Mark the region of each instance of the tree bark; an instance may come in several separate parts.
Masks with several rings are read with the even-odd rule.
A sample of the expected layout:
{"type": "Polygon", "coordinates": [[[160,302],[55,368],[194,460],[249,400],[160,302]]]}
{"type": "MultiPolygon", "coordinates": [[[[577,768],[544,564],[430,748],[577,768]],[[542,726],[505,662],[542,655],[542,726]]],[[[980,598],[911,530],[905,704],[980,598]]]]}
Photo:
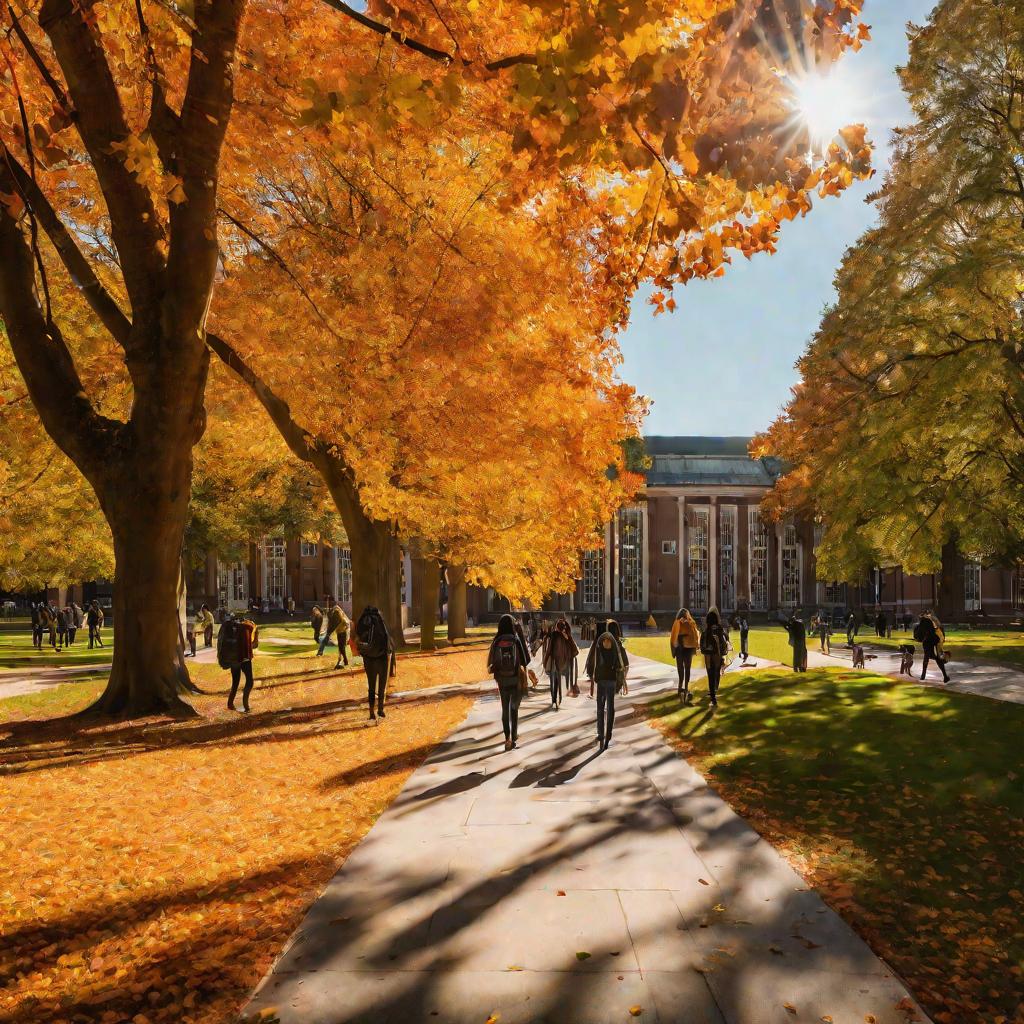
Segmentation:
{"type": "Polygon", "coordinates": [[[448,633],[449,641],[453,643],[466,638],[467,634],[467,593],[466,570],[465,566],[458,565],[454,566],[448,565],[448,633]]]}
{"type": "Polygon", "coordinates": [[[424,651],[432,651],[436,649],[435,635],[440,588],[440,565],[435,558],[427,556],[420,558],[422,586],[420,597],[420,648],[424,651]]]}
{"type": "Polygon", "coordinates": [[[961,600],[957,600],[956,580],[960,577],[957,571],[960,559],[956,537],[944,542],[941,552],[941,568],[938,591],[938,604],[937,613],[941,621],[946,622],[954,621],[959,618],[962,610],[962,584],[959,590],[961,600]]]}

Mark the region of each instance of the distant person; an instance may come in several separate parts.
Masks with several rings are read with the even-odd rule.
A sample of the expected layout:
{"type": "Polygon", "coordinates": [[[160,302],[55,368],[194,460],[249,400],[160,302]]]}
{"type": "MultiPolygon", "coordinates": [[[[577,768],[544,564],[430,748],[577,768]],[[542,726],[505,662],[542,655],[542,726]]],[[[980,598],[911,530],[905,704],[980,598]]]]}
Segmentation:
{"type": "Polygon", "coordinates": [[[798,613],[794,612],[788,620],[783,620],[782,625],[788,631],[789,643],[793,650],[793,657],[792,666],[794,672],[806,672],[807,665],[806,627],[798,613]]]}
{"type": "Polygon", "coordinates": [[[295,601],[293,596],[289,596],[286,603],[287,615],[290,617],[294,616],[295,610],[295,601]]]}
{"type": "Polygon", "coordinates": [[[711,608],[706,615],[700,641],[700,650],[704,659],[709,691],[710,704],[713,708],[718,706],[717,696],[728,650],[729,642],[728,632],[722,624],[719,612],[716,608],[711,608]]]}
{"type": "Polygon", "coordinates": [[[685,703],[692,701],[692,695],[689,690],[693,657],[700,645],[700,629],[687,608],[680,608],[673,622],[670,638],[670,651],[675,661],[677,669],[677,696],[685,703]]]}
{"type": "Polygon", "coordinates": [[[499,620],[496,634],[489,648],[487,669],[492,675],[498,687],[501,706],[502,725],[506,751],[518,746],[518,716],[520,704],[525,691],[526,670],[530,657],[513,615],[505,613],[499,620]]]}
{"type": "Polygon", "coordinates": [[[576,662],[579,650],[572,635],[571,627],[565,618],[560,618],[555,624],[553,628],[546,631],[543,642],[542,663],[550,681],[551,707],[557,709],[561,705],[563,693],[563,681],[567,692],[574,686],[576,662]]]}
{"type": "Polygon", "coordinates": [[[749,622],[745,613],[741,612],[738,616],[737,628],[739,632],[740,654],[743,664],[749,660],[749,622]]]}
{"type": "Polygon", "coordinates": [[[90,604],[86,616],[86,620],[89,633],[89,649],[93,649],[94,646],[103,648],[102,629],[104,622],[104,614],[97,601],[93,600],[90,604]]]}
{"type": "Polygon", "coordinates": [[[857,634],[857,622],[855,614],[851,611],[847,619],[846,625],[847,645],[853,647],[857,634]]]}
{"type": "Polygon", "coordinates": [[[922,615],[913,637],[922,643],[923,651],[923,660],[921,680],[925,680],[929,661],[933,661],[941,669],[944,683],[950,683],[950,678],[946,670],[947,659],[944,648],[945,634],[940,621],[933,613],[929,611],[922,615]]]}
{"type": "Polygon", "coordinates": [[[322,656],[326,646],[333,636],[338,644],[338,657],[335,669],[348,665],[348,653],[347,648],[350,629],[350,621],[341,606],[334,601],[333,597],[329,597],[325,628],[319,643],[318,656],[322,656]]]}
{"type": "Polygon", "coordinates": [[[43,638],[44,627],[42,606],[37,603],[32,603],[30,607],[31,630],[33,647],[38,650],[41,650],[43,638]]]}
{"type": "Polygon", "coordinates": [[[832,630],[827,616],[819,612],[816,619],[815,626],[815,631],[818,635],[819,639],[820,651],[826,654],[830,654],[830,639],[832,630]]]}
{"type": "Polygon", "coordinates": [[[590,683],[590,697],[597,697],[597,738],[600,751],[607,750],[611,742],[614,723],[616,694],[626,690],[626,675],[628,671],[628,659],[621,638],[621,632],[615,620],[607,620],[604,631],[599,634],[589,652],[586,665],[586,673],[590,683]]]}
{"type": "Polygon", "coordinates": [[[67,647],[67,609],[61,608],[56,611],[57,650],[67,647]]]}
{"type": "Polygon", "coordinates": [[[322,610],[318,605],[314,605],[311,611],[310,620],[313,632],[314,641],[319,643],[324,620],[324,614],[322,610]]]}
{"type": "Polygon", "coordinates": [[[912,625],[913,619],[912,615],[908,608],[905,607],[903,611],[903,616],[902,616],[904,632],[910,633],[912,625]]]}
{"type": "Polygon", "coordinates": [[[356,645],[362,659],[367,681],[369,719],[385,718],[385,700],[388,678],[395,675],[396,669],[395,647],[382,615],[376,607],[367,606],[361,614],[355,628],[356,645]]]}
{"type": "Polygon", "coordinates": [[[228,710],[235,710],[235,699],[243,674],[246,679],[242,695],[242,712],[246,714],[250,713],[249,698],[254,685],[253,664],[254,651],[258,646],[258,627],[251,619],[244,619],[239,616],[225,621],[220,627],[217,640],[217,656],[219,665],[223,668],[230,670],[232,683],[227,703],[228,710]]]}
{"type": "Polygon", "coordinates": [[[212,645],[215,622],[213,614],[207,604],[204,603],[201,607],[196,619],[196,630],[197,634],[201,632],[204,639],[204,646],[209,649],[212,645]]]}
{"type": "Polygon", "coordinates": [[[69,606],[68,610],[69,614],[68,629],[68,633],[69,643],[74,643],[77,635],[77,631],[84,625],[84,611],[76,602],[72,601],[69,606]]]}

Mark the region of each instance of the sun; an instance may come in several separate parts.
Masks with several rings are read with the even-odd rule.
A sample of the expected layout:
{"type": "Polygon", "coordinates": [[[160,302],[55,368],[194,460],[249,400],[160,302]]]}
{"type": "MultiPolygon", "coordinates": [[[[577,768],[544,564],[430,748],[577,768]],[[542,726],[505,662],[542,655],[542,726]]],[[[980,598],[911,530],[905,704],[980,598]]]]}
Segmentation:
{"type": "Polygon", "coordinates": [[[864,96],[860,85],[842,65],[836,65],[826,70],[809,72],[791,76],[789,80],[795,120],[801,123],[809,135],[811,148],[815,150],[825,150],[842,127],[864,121],[864,96]]]}

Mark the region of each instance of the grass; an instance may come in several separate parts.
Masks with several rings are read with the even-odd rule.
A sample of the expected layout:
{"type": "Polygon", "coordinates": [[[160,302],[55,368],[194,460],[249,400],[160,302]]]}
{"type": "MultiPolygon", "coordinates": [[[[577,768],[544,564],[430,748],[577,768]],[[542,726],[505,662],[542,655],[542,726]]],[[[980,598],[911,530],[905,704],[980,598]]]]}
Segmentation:
{"type": "MultiPolygon", "coordinates": [[[[381,725],[367,727],[363,672],[291,671],[293,661],[308,668],[313,658],[262,656],[249,717],[226,711],[227,674],[212,665],[196,665],[210,694],[193,699],[202,717],[184,722],[146,721],[100,726],[78,722],[26,723],[23,718],[72,713],[98,692],[103,682],[72,683],[0,703],[0,926],[6,955],[0,960],[0,1019],[16,1024],[62,1024],[69,1021],[150,1024],[228,1024],[271,963],[309,905],[434,745],[463,718],[472,700],[454,690],[393,700],[381,725]]],[[[478,648],[450,648],[437,654],[402,656],[393,691],[483,679],[485,652],[478,648]]]]}
{"type": "Polygon", "coordinates": [[[650,709],[655,725],[691,760],[734,807],[754,824],[909,983],[926,1009],[941,1024],[992,1024],[1015,1021],[1024,985],[1024,871],[1019,851],[1024,847],[1024,793],[1019,740],[1024,731],[1024,707],[902,683],[868,673],[819,668],[796,678],[788,671],[774,668],[731,678],[723,706],[712,718],[702,706],[681,709],[674,698],[657,702],[650,709]]]}
{"type": "Polygon", "coordinates": [[[11,630],[0,630],[0,670],[22,670],[39,667],[52,668],[74,668],[107,663],[110,659],[113,641],[111,628],[107,627],[103,630],[104,647],[88,649],[88,627],[78,629],[75,644],[59,652],[49,646],[48,635],[44,634],[44,645],[41,651],[32,646],[31,626],[27,624],[23,629],[11,630]]]}
{"type": "MultiPolygon", "coordinates": [[[[1024,670],[1024,634],[1019,630],[997,630],[991,631],[960,629],[947,629],[946,634],[946,645],[952,654],[954,661],[977,659],[1024,670]]],[[[879,638],[862,630],[858,640],[862,642],[897,649],[900,644],[910,642],[921,646],[906,634],[897,633],[891,639],[879,638]]]]}
{"type": "MultiPolygon", "coordinates": [[[[792,664],[792,653],[785,630],[781,626],[775,627],[752,627],[749,634],[749,651],[752,658],[792,664]]],[[[626,641],[627,652],[671,665],[675,664],[669,650],[669,634],[661,634],[641,636],[627,636],[626,641]]],[[[738,633],[734,631],[730,634],[733,647],[738,650],[739,640],[738,633]]],[[[817,639],[808,637],[808,645],[817,644],[817,639]]],[[[696,661],[698,665],[702,664],[698,655],[696,661]]]]}

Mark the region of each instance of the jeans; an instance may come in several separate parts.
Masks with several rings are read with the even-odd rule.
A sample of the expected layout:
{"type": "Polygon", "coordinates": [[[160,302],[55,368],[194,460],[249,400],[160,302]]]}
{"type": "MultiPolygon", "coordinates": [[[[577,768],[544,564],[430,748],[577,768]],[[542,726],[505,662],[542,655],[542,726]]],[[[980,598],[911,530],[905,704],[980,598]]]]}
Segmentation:
{"type": "Polygon", "coordinates": [[[242,705],[244,710],[249,711],[249,696],[254,684],[252,663],[249,659],[240,665],[230,666],[232,683],[228,701],[229,708],[233,706],[240,681],[243,672],[246,680],[242,696],[242,705]]]}
{"type": "Polygon", "coordinates": [[[719,688],[722,669],[722,661],[708,657],[706,660],[706,670],[710,697],[713,701],[717,699],[717,693],[719,688]]]}
{"type": "Polygon", "coordinates": [[[676,652],[676,662],[679,682],[678,691],[688,691],[691,675],[691,671],[694,649],[685,647],[677,647],[676,652]]]}
{"type": "Polygon", "coordinates": [[[743,660],[747,660],[749,656],[748,644],[749,634],[745,631],[740,631],[740,655],[743,660]]]}
{"type": "Polygon", "coordinates": [[[213,641],[213,626],[211,625],[204,628],[204,644],[206,648],[211,648],[213,641]]]}
{"type": "Polygon", "coordinates": [[[74,643],[78,627],[74,626],[68,626],[67,631],[67,644],[69,645],[74,643]]]}
{"type": "Polygon", "coordinates": [[[563,696],[563,681],[567,692],[571,688],[574,667],[570,664],[560,668],[556,665],[552,666],[549,672],[551,698],[552,704],[560,704],[563,696]]]}
{"type": "Polygon", "coordinates": [[[598,740],[603,744],[609,743],[612,737],[615,709],[616,682],[597,681],[596,686],[597,724],[598,740]]]}
{"type": "Polygon", "coordinates": [[[346,666],[348,665],[348,633],[339,631],[336,635],[339,651],[336,668],[343,664],[346,666]]]}
{"type": "Polygon", "coordinates": [[[376,698],[378,711],[383,712],[385,699],[389,665],[389,658],[387,654],[375,657],[364,657],[363,664],[367,679],[368,695],[368,703],[371,713],[374,709],[374,703],[376,698]]]}
{"type": "Polygon", "coordinates": [[[499,689],[502,711],[502,723],[505,739],[516,743],[518,735],[518,717],[521,698],[518,677],[508,682],[499,681],[499,689]]]}

